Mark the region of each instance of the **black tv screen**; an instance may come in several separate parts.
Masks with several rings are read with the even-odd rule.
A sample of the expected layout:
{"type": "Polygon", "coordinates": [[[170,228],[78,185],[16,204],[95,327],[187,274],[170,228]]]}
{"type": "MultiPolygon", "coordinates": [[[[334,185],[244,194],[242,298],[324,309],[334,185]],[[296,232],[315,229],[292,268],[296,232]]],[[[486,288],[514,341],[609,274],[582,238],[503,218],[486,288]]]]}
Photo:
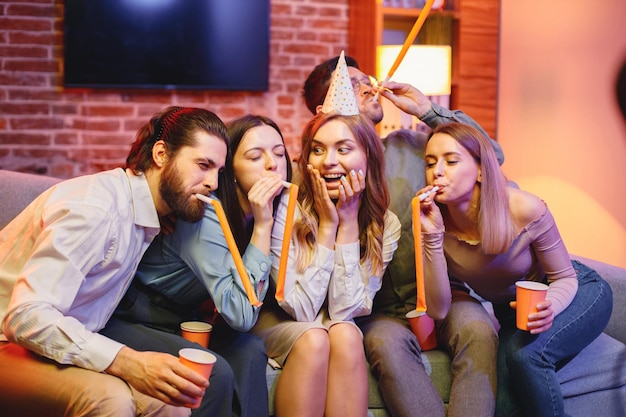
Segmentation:
{"type": "Polygon", "coordinates": [[[264,91],[268,90],[269,60],[269,0],[66,0],[64,26],[64,83],[66,87],[101,88],[198,89],[264,91]]]}

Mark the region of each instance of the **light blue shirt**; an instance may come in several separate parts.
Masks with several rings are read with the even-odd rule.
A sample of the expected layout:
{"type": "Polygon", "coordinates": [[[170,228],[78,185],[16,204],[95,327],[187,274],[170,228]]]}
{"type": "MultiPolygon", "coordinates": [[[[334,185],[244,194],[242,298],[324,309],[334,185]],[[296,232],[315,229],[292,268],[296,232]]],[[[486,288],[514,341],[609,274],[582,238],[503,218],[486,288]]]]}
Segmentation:
{"type": "MultiPolygon", "coordinates": [[[[256,323],[260,307],[255,307],[250,304],[241,278],[238,272],[213,206],[207,203],[204,218],[200,222],[190,223],[178,219],[173,233],[157,237],[144,256],[138,269],[136,277],[141,283],[158,292],[177,304],[185,306],[198,306],[210,296],[213,300],[217,310],[232,328],[239,331],[247,331],[256,323]]],[[[267,256],[251,243],[246,249],[242,257],[250,280],[259,300],[264,299],[269,283],[268,278],[272,263],[272,255],[267,256]]]]}

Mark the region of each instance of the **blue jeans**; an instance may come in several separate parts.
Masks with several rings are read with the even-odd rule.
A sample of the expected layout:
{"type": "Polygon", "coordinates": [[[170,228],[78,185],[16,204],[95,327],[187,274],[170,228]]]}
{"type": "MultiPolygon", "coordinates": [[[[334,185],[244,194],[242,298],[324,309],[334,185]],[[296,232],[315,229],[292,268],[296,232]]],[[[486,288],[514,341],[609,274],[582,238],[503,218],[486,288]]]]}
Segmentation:
{"type": "Polygon", "coordinates": [[[515,328],[515,311],[505,304],[493,306],[502,328],[499,333],[500,343],[498,354],[498,390],[496,406],[496,416],[501,417],[526,416],[530,417],[565,416],[563,398],[556,372],[596,338],[603,331],[609,320],[612,310],[612,292],[608,284],[592,269],[576,261],[572,261],[578,280],[578,290],[571,304],[555,318],[552,326],[548,331],[535,335],[515,328]]]}

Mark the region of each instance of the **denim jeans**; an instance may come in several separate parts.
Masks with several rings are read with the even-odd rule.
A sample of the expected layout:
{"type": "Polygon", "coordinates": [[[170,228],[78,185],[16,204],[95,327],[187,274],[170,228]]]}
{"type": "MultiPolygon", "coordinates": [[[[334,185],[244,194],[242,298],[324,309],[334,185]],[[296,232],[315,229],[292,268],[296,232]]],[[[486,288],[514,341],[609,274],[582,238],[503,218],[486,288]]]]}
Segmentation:
{"type": "Polygon", "coordinates": [[[545,332],[535,335],[515,328],[515,310],[504,304],[493,306],[502,328],[499,333],[500,343],[498,354],[498,389],[496,409],[496,417],[526,416],[530,417],[565,416],[563,398],[556,373],[562,367],[602,333],[611,315],[613,301],[611,288],[594,270],[576,261],[572,261],[578,280],[578,290],[572,302],[565,310],[555,317],[551,328],[545,332]]]}

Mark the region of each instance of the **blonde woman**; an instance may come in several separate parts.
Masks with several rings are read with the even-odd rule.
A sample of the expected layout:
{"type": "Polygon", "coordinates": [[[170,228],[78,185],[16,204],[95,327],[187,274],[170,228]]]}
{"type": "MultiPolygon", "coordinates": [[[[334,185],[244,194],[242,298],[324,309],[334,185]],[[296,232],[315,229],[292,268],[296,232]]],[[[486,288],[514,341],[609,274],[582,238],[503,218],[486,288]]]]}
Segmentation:
{"type": "MultiPolygon", "coordinates": [[[[435,318],[445,320],[456,289],[466,283],[484,298],[492,302],[501,326],[499,333],[497,416],[521,415],[530,417],[565,416],[563,398],[556,372],[598,336],[607,324],[612,310],[612,295],[610,287],[594,270],[570,258],[548,207],[539,197],[508,185],[489,142],[477,129],[457,122],[436,127],[427,143],[425,154],[427,187],[422,192],[437,186],[439,190],[422,201],[421,225],[424,234],[426,293],[429,314],[435,318]],[[529,315],[529,331],[517,330],[515,326],[515,282],[521,280],[536,281],[549,284],[546,300],[537,305],[538,312],[529,315]]],[[[438,340],[443,346],[448,341],[438,340]]]]}

